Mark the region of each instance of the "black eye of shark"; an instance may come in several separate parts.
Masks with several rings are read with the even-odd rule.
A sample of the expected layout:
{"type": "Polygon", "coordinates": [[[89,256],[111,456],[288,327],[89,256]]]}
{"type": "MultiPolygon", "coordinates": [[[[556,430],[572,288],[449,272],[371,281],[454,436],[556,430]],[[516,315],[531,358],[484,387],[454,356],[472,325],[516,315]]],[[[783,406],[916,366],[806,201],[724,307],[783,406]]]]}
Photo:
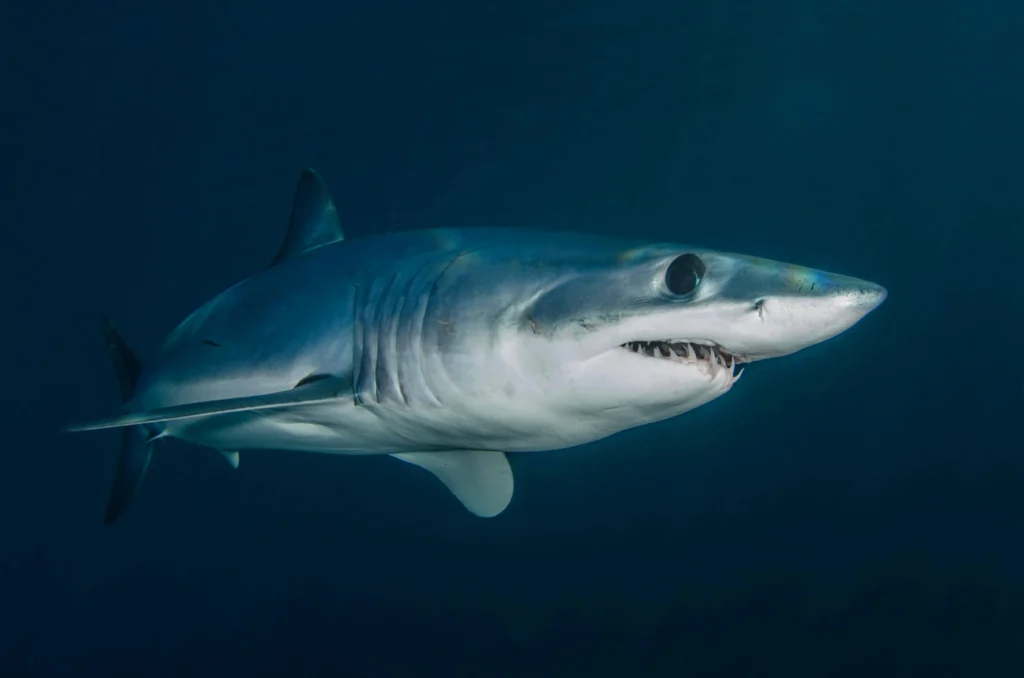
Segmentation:
{"type": "Polygon", "coordinates": [[[669,266],[666,272],[665,279],[666,286],[671,293],[678,296],[684,296],[692,293],[697,288],[704,276],[706,269],[700,258],[693,254],[683,254],[675,259],[669,266]]]}

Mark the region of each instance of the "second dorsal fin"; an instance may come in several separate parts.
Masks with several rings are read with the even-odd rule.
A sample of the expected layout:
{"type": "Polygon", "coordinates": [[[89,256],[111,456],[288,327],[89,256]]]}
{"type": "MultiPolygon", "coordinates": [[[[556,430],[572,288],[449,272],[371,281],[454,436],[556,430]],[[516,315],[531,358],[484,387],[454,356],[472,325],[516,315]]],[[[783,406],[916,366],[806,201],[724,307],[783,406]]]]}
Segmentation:
{"type": "Polygon", "coordinates": [[[335,206],[326,183],[313,169],[307,169],[301,174],[295,190],[287,233],[278,253],[270,265],[273,266],[293,257],[319,247],[343,240],[343,233],[335,206]]]}

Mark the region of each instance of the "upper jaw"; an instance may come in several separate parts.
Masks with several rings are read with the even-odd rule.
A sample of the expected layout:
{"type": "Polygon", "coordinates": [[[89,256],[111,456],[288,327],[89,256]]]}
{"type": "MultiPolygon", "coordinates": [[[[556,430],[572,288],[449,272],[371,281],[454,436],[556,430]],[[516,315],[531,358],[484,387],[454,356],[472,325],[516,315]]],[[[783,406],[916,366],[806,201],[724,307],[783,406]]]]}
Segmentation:
{"type": "Polygon", "coordinates": [[[619,347],[654,357],[680,357],[684,358],[692,356],[700,358],[706,353],[717,357],[731,364],[749,363],[757,359],[746,354],[734,351],[716,342],[702,339],[666,339],[662,340],[642,340],[625,342],[619,347]]]}
{"type": "Polygon", "coordinates": [[[642,341],[628,342],[619,346],[616,350],[625,350],[646,358],[652,358],[682,365],[696,367],[713,379],[724,373],[725,377],[725,385],[729,387],[739,379],[743,371],[739,366],[748,360],[744,357],[735,355],[714,342],[697,340],[671,340],[669,341],[642,341]]]}

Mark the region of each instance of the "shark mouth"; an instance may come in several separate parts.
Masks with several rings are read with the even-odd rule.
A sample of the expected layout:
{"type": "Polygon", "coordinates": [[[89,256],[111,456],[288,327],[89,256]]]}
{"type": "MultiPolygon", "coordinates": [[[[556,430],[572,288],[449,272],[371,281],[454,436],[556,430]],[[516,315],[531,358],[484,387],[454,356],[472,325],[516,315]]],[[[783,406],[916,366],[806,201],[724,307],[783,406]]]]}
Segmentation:
{"type": "Polygon", "coordinates": [[[747,362],[742,356],[736,356],[716,344],[706,344],[689,341],[635,341],[622,344],[621,348],[643,356],[684,364],[692,364],[704,368],[709,375],[714,376],[722,368],[729,370],[730,380],[734,382],[739,379],[743,369],[733,375],[735,369],[740,363],[747,362]]]}

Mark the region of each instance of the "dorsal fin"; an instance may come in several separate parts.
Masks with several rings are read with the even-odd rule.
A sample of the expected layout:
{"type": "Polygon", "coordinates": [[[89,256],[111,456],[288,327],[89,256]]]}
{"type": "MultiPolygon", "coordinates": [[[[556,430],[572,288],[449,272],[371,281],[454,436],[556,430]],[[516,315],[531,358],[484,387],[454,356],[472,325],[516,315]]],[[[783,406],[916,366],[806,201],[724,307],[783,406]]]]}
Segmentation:
{"type": "Polygon", "coordinates": [[[283,244],[270,266],[278,264],[290,258],[319,247],[343,240],[343,234],[336,208],[326,184],[318,174],[311,169],[306,169],[300,176],[294,195],[288,229],[283,244]]]}

